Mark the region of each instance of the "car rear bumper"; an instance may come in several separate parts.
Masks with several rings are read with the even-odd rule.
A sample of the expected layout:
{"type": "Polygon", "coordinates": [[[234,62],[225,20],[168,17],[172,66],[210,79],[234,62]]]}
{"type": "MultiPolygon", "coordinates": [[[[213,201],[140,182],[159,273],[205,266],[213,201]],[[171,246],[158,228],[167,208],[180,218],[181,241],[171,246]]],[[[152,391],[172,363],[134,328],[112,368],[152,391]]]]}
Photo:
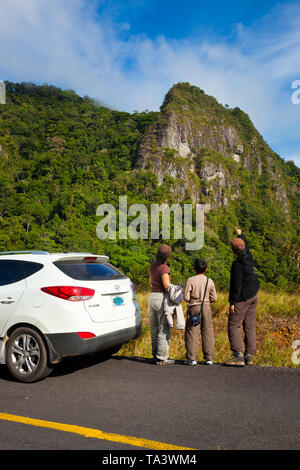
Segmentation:
{"type": "Polygon", "coordinates": [[[135,326],[99,336],[87,339],[83,339],[76,333],[70,333],[48,334],[45,335],[48,347],[49,357],[50,364],[58,362],[64,357],[77,356],[92,353],[110,348],[122,344],[141,335],[141,322],[135,326]]]}

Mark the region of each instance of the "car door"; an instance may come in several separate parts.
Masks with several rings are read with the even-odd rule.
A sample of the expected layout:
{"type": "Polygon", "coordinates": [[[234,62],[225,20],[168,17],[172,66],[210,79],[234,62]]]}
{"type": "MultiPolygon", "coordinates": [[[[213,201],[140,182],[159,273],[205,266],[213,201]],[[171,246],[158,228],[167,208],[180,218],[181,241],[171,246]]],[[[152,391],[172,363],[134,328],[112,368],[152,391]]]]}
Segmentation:
{"type": "Polygon", "coordinates": [[[22,267],[22,262],[17,260],[0,260],[0,337],[3,337],[4,328],[9,318],[15,309],[23,294],[26,287],[26,283],[24,279],[24,273],[22,267]]]}

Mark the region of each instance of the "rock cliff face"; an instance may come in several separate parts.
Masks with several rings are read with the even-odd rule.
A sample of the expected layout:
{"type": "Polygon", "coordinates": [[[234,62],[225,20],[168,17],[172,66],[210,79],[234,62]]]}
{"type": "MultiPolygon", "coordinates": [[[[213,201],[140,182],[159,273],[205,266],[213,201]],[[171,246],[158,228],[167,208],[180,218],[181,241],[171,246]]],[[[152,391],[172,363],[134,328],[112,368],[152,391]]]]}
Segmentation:
{"type": "Polygon", "coordinates": [[[209,207],[217,209],[240,197],[245,181],[252,182],[258,187],[264,182],[266,177],[272,181],[272,195],[282,206],[283,211],[288,212],[289,205],[280,164],[281,159],[268,146],[254,127],[248,116],[238,108],[230,109],[223,107],[212,97],[207,95],[200,89],[185,83],[178,83],[167,93],[157,121],[148,129],[139,146],[137,168],[153,170],[157,176],[159,184],[163,184],[167,177],[173,179],[173,191],[179,199],[189,198],[193,201],[207,203],[209,207]]]}

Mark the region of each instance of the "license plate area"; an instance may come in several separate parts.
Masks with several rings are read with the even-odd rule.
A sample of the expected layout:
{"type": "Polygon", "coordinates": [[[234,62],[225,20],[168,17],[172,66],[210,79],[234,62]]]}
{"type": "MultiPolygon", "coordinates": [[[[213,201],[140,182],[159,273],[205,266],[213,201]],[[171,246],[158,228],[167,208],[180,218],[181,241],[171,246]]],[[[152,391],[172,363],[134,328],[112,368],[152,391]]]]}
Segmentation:
{"type": "Polygon", "coordinates": [[[123,295],[113,295],[111,299],[112,299],[112,303],[113,307],[117,307],[115,308],[121,307],[125,305],[125,303],[123,295]]]}

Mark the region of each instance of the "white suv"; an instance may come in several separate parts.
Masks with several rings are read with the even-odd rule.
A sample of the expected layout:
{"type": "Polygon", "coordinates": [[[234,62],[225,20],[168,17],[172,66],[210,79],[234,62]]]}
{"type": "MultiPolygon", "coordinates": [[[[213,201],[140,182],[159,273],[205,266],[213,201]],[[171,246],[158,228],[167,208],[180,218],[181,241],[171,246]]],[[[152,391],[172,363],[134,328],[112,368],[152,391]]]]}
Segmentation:
{"type": "Polygon", "coordinates": [[[53,253],[34,251],[30,252],[0,252],[0,364],[6,364],[14,377],[23,382],[33,382],[48,376],[54,365],[65,357],[85,354],[103,350],[111,354],[116,353],[123,343],[139,336],[141,329],[141,319],[140,308],[137,302],[133,283],[108,261],[108,257],[86,253],[53,253]]]}

